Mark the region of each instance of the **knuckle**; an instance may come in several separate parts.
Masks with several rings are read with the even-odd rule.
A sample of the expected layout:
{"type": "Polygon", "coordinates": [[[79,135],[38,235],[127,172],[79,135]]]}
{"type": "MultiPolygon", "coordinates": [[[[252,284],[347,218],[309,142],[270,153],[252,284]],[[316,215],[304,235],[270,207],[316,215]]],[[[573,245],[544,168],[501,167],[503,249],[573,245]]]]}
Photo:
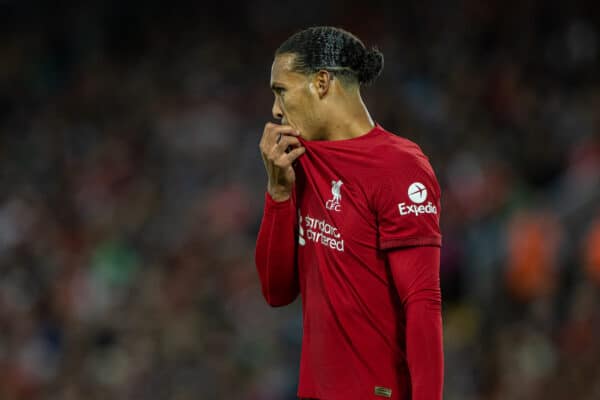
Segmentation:
{"type": "Polygon", "coordinates": [[[296,159],[301,156],[304,152],[304,149],[301,148],[299,149],[294,150],[293,158],[296,159]]]}
{"type": "Polygon", "coordinates": [[[287,167],[287,164],[285,159],[284,158],[280,158],[275,161],[275,165],[280,168],[284,168],[287,167]]]}
{"type": "Polygon", "coordinates": [[[276,130],[277,126],[277,125],[271,122],[267,122],[265,126],[265,133],[271,133],[276,130]]]}

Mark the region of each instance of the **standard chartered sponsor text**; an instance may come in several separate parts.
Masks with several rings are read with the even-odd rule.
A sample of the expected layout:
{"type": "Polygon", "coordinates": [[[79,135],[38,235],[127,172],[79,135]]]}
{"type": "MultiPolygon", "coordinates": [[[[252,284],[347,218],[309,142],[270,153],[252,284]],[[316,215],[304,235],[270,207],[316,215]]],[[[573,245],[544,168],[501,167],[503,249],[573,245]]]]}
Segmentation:
{"type": "Polygon", "coordinates": [[[308,240],[336,250],[342,252],[344,251],[344,242],[338,229],[338,228],[326,222],[326,221],[311,217],[308,215],[303,218],[305,237],[308,240]]]}

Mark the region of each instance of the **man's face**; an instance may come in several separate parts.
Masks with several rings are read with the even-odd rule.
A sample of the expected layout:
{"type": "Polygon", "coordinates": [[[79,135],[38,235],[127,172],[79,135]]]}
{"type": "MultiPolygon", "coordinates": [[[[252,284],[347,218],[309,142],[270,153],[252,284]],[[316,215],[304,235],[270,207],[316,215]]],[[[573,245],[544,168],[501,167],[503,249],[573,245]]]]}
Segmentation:
{"type": "Polygon", "coordinates": [[[318,109],[316,102],[318,98],[313,85],[309,76],[293,71],[293,61],[295,56],[292,54],[283,54],[276,57],[272,66],[270,82],[275,98],[272,110],[273,117],[280,120],[282,124],[287,124],[300,131],[302,137],[310,140],[318,131],[319,120],[317,111],[318,109]]]}

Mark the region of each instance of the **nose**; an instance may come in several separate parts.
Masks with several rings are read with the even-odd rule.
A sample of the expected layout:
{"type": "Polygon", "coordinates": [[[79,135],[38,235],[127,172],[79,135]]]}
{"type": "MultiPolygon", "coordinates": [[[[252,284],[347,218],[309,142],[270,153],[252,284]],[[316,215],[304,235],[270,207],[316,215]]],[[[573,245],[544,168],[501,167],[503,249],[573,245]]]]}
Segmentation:
{"type": "Polygon", "coordinates": [[[279,102],[277,98],[275,98],[274,103],[272,109],[272,114],[275,119],[281,120],[283,117],[283,112],[279,104],[279,102]]]}

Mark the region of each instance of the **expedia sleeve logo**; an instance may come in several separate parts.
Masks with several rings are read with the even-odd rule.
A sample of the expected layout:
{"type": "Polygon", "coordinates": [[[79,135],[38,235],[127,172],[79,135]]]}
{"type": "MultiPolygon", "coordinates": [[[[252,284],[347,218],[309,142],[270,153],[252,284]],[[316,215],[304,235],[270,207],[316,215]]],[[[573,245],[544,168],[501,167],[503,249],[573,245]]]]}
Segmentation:
{"type": "Polygon", "coordinates": [[[427,198],[427,189],[422,183],[418,182],[414,182],[409,186],[408,191],[408,195],[411,201],[418,204],[423,203],[427,198]]]}
{"type": "Polygon", "coordinates": [[[401,216],[405,216],[411,214],[418,216],[422,214],[437,214],[437,207],[430,201],[423,205],[423,204],[427,199],[428,191],[424,184],[418,182],[414,182],[409,186],[407,194],[413,204],[408,204],[404,202],[398,204],[399,211],[401,216]]]}

